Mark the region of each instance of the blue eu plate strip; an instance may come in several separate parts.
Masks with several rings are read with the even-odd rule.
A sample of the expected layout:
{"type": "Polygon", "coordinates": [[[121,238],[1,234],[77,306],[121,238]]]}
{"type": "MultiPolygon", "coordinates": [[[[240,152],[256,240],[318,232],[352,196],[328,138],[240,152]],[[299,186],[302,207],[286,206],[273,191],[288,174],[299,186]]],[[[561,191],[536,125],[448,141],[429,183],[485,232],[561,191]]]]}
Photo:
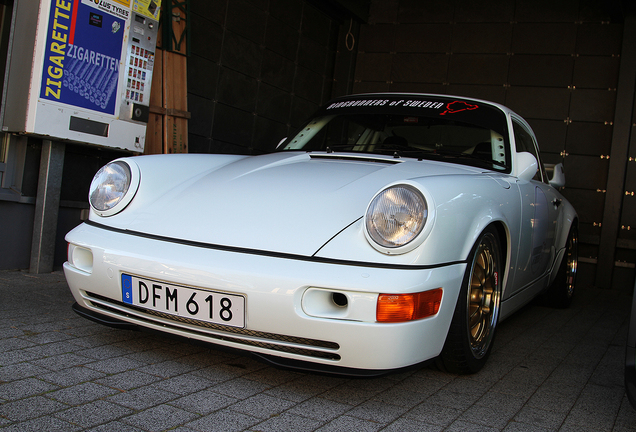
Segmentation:
{"type": "Polygon", "coordinates": [[[122,274],[121,280],[122,282],[122,301],[128,304],[132,304],[133,300],[132,287],[132,278],[130,275],[122,274]]]}

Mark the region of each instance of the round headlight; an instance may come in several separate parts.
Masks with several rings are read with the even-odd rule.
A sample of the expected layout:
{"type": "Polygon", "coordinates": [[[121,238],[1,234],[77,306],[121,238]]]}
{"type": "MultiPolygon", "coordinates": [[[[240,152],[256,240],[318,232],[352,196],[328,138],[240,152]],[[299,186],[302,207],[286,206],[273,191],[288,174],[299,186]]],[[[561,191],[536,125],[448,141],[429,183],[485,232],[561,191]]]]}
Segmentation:
{"type": "Polygon", "coordinates": [[[135,192],[131,186],[136,189],[139,179],[138,173],[134,171],[129,163],[122,161],[116,161],[107,164],[96,173],[91,183],[89,193],[89,202],[95,212],[102,216],[109,216],[122,210],[130,201],[135,192]]]}
{"type": "Polygon", "coordinates": [[[406,245],[415,239],[422,231],[427,220],[428,212],[426,200],[419,190],[410,185],[400,184],[385,189],[375,196],[369,205],[365,216],[366,230],[369,237],[378,245],[384,248],[398,248],[406,245]]]}

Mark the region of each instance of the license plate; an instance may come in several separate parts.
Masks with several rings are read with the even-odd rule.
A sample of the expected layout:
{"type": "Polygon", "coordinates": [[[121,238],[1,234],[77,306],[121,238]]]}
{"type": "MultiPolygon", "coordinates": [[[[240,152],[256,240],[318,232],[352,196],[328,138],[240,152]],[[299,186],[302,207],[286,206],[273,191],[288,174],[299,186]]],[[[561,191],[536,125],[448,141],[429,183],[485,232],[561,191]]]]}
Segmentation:
{"type": "Polygon", "coordinates": [[[218,324],[243,328],[245,324],[245,300],[243,296],[182,286],[138,277],[122,273],[121,279],[122,285],[122,298],[124,303],[155,311],[177,316],[218,324]]]}

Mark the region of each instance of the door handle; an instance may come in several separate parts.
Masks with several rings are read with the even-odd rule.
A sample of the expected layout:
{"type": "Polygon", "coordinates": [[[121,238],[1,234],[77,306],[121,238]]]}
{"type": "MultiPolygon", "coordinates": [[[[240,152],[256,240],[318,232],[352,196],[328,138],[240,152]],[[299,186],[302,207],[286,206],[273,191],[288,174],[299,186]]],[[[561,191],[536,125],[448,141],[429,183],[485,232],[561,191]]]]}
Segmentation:
{"type": "Polygon", "coordinates": [[[562,201],[563,200],[559,199],[556,198],[552,200],[552,204],[557,208],[561,205],[562,201]]]}

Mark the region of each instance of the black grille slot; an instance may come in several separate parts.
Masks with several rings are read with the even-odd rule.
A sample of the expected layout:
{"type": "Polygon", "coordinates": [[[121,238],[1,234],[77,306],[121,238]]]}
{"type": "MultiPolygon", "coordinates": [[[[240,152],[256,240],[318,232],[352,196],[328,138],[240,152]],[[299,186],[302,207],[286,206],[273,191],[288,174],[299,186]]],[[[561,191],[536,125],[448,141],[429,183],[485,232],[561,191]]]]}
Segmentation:
{"type": "Polygon", "coordinates": [[[91,306],[115,314],[169,327],[219,340],[237,343],[248,346],[258,347],[276,351],[296,354],[310,357],[333,360],[341,360],[337,353],[314,350],[311,347],[335,350],[339,349],[339,344],[332,342],[277,334],[221,325],[163,313],[134,306],[99,295],[90,292],[86,292],[87,297],[94,300],[91,306]],[[152,317],[160,318],[174,322],[175,326],[168,326],[164,322],[154,321],[152,317]],[[290,343],[300,345],[305,345],[307,348],[276,344],[276,342],[290,343]],[[177,323],[186,324],[200,328],[200,330],[178,326],[177,323]],[[251,337],[268,340],[272,342],[250,340],[243,337],[251,337]],[[122,312],[122,308],[130,312],[122,312]],[[210,329],[215,333],[205,331],[210,329]]]}

